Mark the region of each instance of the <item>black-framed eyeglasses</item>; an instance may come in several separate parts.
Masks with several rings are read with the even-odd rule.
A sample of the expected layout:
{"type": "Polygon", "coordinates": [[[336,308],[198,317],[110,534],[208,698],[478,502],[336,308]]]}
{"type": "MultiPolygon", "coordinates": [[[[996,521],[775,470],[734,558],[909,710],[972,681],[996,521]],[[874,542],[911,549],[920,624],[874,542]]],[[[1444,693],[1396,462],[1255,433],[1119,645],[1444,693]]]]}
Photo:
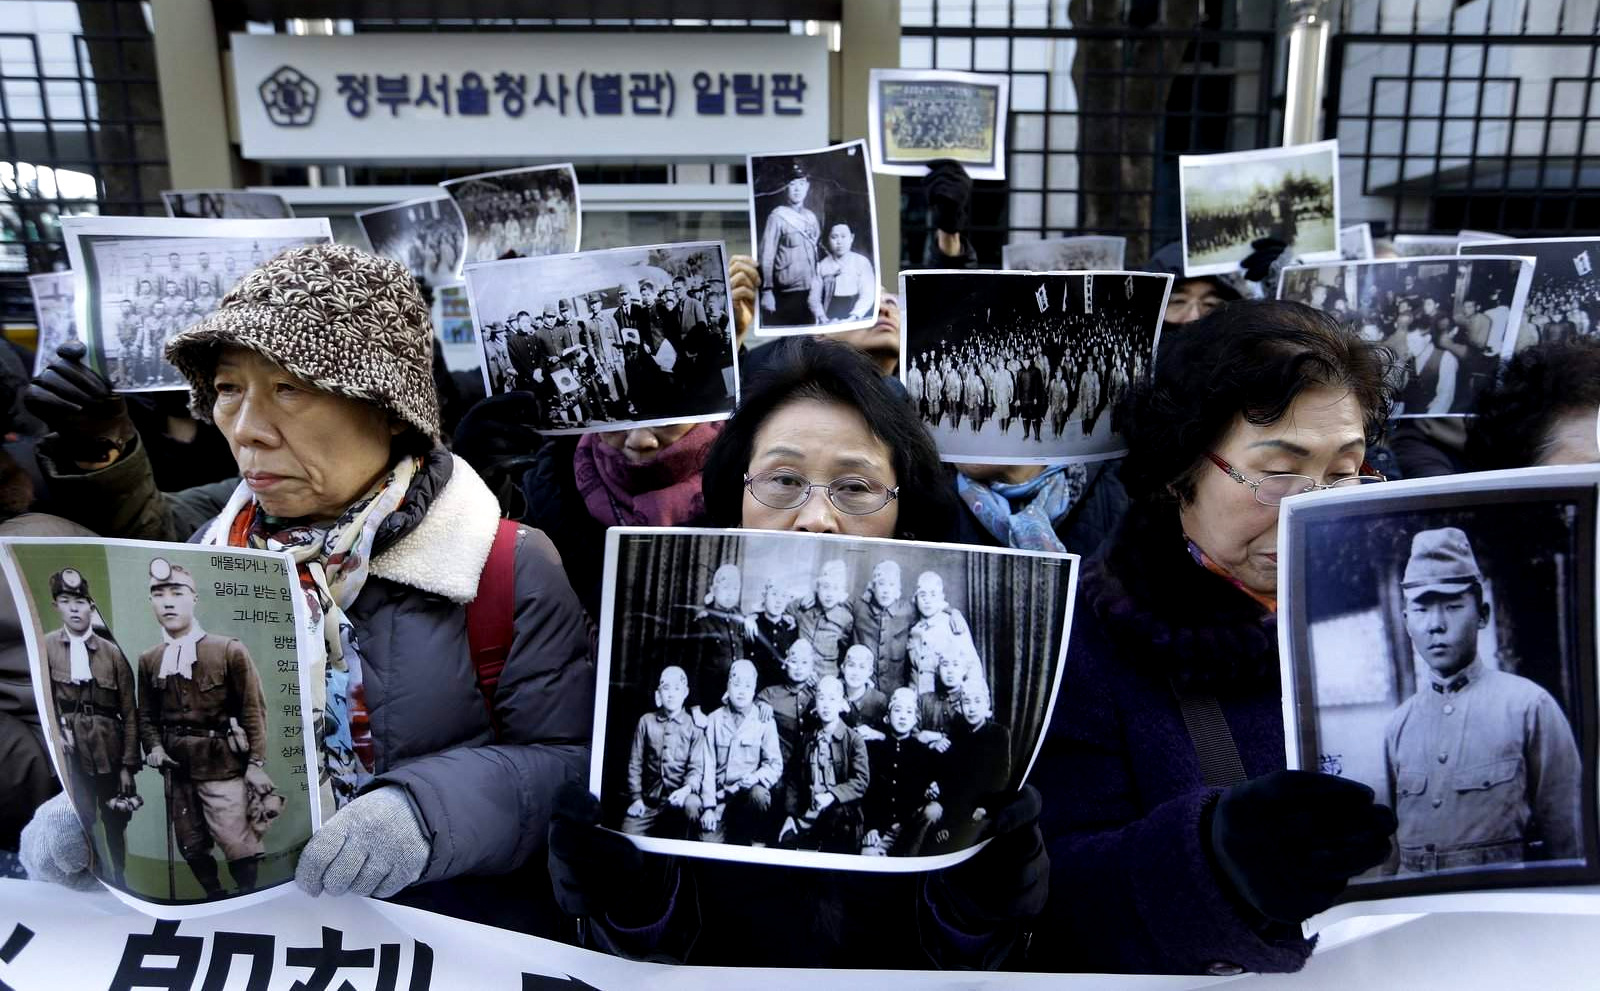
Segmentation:
{"type": "Polygon", "coordinates": [[[876,481],[860,476],[845,476],[826,483],[813,483],[795,470],[781,468],[744,476],[745,486],[759,503],[774,509],[785,510],[798,509],[806,503],[814,489],[822,488],[834,507],[847,515],[863,516],[878,512],[898,496],[898,487],[887,487],[876,481]]]}
{"type": "Polygon", "coordinates": [[[1384,477],[1364,461],[1357,475],[1342,478],[1330,483],[1320,483],[1308,476],[1285,473],[1269,474],[1258,480],[1250,480],[1227,462],[1215,454],[1208,452],[1205,456],[1222,471],[1235,481],[1252,489],[1256,501],[1263,505],[1275,507],[1290,496],[1320,490],[1351,488],[1367,484],[1387,481],[1384,477]]]}

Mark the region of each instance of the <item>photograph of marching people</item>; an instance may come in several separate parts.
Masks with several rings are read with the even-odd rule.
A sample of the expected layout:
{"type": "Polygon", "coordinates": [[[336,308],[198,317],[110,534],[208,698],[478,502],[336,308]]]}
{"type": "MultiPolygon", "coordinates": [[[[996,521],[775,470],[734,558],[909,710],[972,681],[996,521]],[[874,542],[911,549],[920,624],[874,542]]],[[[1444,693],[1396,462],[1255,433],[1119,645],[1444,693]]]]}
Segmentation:
{"type": "Polygon", "coordinates": [[[35,351],[35,373],[43,369],[44,365],[55,358],[55,350],[63,341],[79,339],[75,318],[74,295],[74,274],[68,271],[29,276],[29,283],[38,329],[38,339],[35,351]]]}
{"type": "Polygon", "coordinates": [[[973,179],[1005,179],[1006,120],[1009,107],[1009,76],[965,72],[875,68],[870,71],[868,120],[874,171],[885,174],[917,176],[926,174],[928,163],[941,160],[959,161],[973,179]]]}
{"type": "Polygon", "coordinates": [[[1461,243],[1457,251],[1461,256],[1514,255],[1535,258],[1536,263],[1514,350],[1535,344],[1571,341],[1600,333],[1600,238],[1556,238],[1552,239],[1475,241],[1461,243]]]}
{"type": "Polygon", "coordinates": [[[1121,456],[1126,450],[1120,431],[1118,401],[1151,366],[1172,280],[1170,275],[1132,272],[1052,273],[961,271],[920,271],[901,274],[902,334],[900,377],[945,460],[958,463],[1047,464],[1101,460],[1121,456]]]}
{"type": "Polygon", "coordinates": [[[1494,380],[1507,358],[1529,342],[1518,340],[1534,262],[1499,252],[1492,256],[1395,259],[1285,268],[1281,275],[1278,297],[1303,303],[1329,313],[1368,342],[1381,344],[1396,358],[1391,370],[1397,398],[1393,414],[1398,417],[1470,415],[1479,393],[1494,380]]]}
{"type": "Polygon", "coordinates": [[[284,198],[276,193],[239,190],[171,190],[162,192],[162,199],[169,218],[222,219],[289,219],[294,217],[293,210],[284,198]]]}
{"type": "Polygon", "coordinates": [[[188,389],[188,383],[164,358],[166,341],[210,313],[244,275],[286,248],[332,242],[327,218],[283,220],[209,220],[124,217],[63,218],[61,225],[72,270],[80,276],[75,304],[75,321],[87,348],[89,361],[122,392],[188,389]]]}
{"type": "Polygon", "coordinates": [[[737,403],[736,344],[727,287],[725,246],[719,241],[622,248],[468,266],[465,272],[466,289],[482,352],[487,393],[528,392],[538,400],[540,416],[531,426],[545,433],[566,434],[664,423],[726,419],[737,403]]]}
{"type": "Polygon", "coordinates": [[[1047,272],[1086,271],[1114,271],[1124,269],[1126,237],[1087,235],[1034,241],[1013,242],[1002,247],[1002,266],[1005,270],[1047,272]]]}
{"type": "Polygon", "coordinates": [[[1209,155],[1183,155],[1179,157],[1180,193],[1182,207],[1184,266],[1186,276],[1235,272],[1255,241],[1270,238],[1286,243],[1285,254],[1305,262],[1340,259],[1338,141],[1331,140],[1312,144],[1209,155]]]}
{"type": "Polygon", "coordinates": [[[1388,861],[1352,879],[1347,900],[1600,880],[1596,848],[1596,755],[1595,547],[1600,468],[1582,466],[1478,474],[1375,485],[1287,500],[1280,534],[1282,576],[1279,619],[1289,766],[1338,775],[1367,784],[1399,822],[1388,861]]]}
{"type": "Polygon", "coordinates": [[[1361,223],[1340,229],[1341,260],[1350,261],[1369,260],[1375,257],[1370,223],[1361,223]]]}
{"type": "Polygon", "coordinates": [[[465,264],[506,259],[578,252],[581,236],[580,190],[572,164],[558,164],[497,171],[446,181],[439,184],[454,201],[466,226],[465,264]]]}
{"type": "Polygon", "coordinates": [[[153,542],[67,538],[13,538],[0,542],[0,551],[28,648],[39,712],[53,761],[88,841],[91,874],[122,897],[166,917],[256,901],[292,880],[299,852],[312,834],[313,808],[301,705],[296,633],[304,605],[287,555],[153,542]]]}
{"type": "Polygon", "coordinates": [[[762,282],[753,332],[758,336],[858,330],[875,324],[880,289],[874,195],[865,142],[858,140],[819,150],[781,155],[747,157],[751,194],[751,231],[762,282]]]}
{"type": "Polygon", "coordinates": [[[465,224],[454,200],[446,193],[435,196],[402,202],[356,213],[356,217],[374,254],[401,262],[416,277],[435,290],[444,285],[459,281],[466,241],[465,224]]]}
{"type": "MultiPolygon", "coordinates": [[[[1068,555],[811,533],[614,527],[608,532],[598,696],[590,789],[602,798],[601,824],[629,835],[644,850],[722,859],[870,871],[925,870],[963,861],[983,837],[988,810],[1020,787],[1038,751],[1054,700],[1065,653],[1077,559],[1068,555]]],[[[753,492],[788,483],[764,476],[752,480],[753,492]]]]}

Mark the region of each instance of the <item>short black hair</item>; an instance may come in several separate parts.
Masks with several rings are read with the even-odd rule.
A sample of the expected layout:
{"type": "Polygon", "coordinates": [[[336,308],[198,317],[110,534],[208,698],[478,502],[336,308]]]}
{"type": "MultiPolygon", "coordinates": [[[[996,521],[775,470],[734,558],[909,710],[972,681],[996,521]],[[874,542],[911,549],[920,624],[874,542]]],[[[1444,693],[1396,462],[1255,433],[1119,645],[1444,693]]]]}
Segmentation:
{"type": "Polygon", "coordinates": [[[1218,309],[1165,338],[1152,374],[1131,388],[1122,408],[1128,452],[1120,475],[1131,498],[1137,502],[1193,499],[1196,466],[1223,438],[1238,415],[1259,426],[1278,422],[1303,390],[1316,386],[1347,387],[1361,407],[1367,444],[1375,443],[1387,420],[1392,398],[1385,378],[1395,358],[1385,349],[1363,341],[1326,313],[1300,303],[1274,300],[1242,300],[1218,309]]]}
{"type": "Polygon", "coordinates": [[[757,432],[776,410],[793,402],[807,400],[841,404],[860,413],[875,437],[887,446],[900,494],[896,538],[938,540],[949,534],[955,518],[954,488],[940,461],[937,448],[908,399],[880,375],[880,371],[863,353],[843,342],[802,336],[785,338],[766,347],[772,350],[762,367],[743,386],[743,400],[709,450],[702,474],[702,487],[708,516],[718,526],[737,527],[741,524],[745,473],[749,466],[757,432]]]}
{"type": "Polygon", "coordinates": [[[1475,408],[1477,415],[1469,431],[1464,453],[1469,466],[1479,470],[1518,468],[1536,465],[1549,449],[1549,431],[1556,419],[1575,412],[1600,409],[1600,338],[1584,338],[1540,344],[1525,349],[1508,364],[1499,382],[1480,393],[1475,408]]]}

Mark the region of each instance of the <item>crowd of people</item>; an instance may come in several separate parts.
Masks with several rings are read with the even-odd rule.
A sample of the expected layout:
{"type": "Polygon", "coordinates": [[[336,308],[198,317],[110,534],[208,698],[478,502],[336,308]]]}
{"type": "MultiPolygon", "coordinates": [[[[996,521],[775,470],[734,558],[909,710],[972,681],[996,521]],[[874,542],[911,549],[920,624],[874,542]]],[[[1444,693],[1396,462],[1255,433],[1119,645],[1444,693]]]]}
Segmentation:
{"type": "Polygon", "coordinates": [[[403,223],[389,225],[383,234],[377,234],[369,224],[366,228],[374,251],[381,256],[400,260],[413,275],[434,285],[455,280],[464,248],[465,236],[457,211],[449,210],[430,216],[426,210],[413,210],[403,223]]]}
{"type": "Polygon", "coordinates": [[[1225,206],[1187,205],[1185,213],[1185,237],[1191,256],[1238,250],[1259,239],[1271,237],[1292,245],[1296,240],[1301,224],[1306,221],[1333,221],[1333,195],[1331,182],[1293,173],[1284,176],[1273,186],[1257,186],[1248,194],[1225,206]]]}
{"type": "Polygon", "coordinates": [[[504,258],[566,253],[577,249],[573,226],[576,221],[575,191],[568,180],[569,174],[558,169],[534,174],[503,179],[488,178],[464,181],[458,186],[448,187],[467,225],[469,262],[491,261],[504,258]]]}

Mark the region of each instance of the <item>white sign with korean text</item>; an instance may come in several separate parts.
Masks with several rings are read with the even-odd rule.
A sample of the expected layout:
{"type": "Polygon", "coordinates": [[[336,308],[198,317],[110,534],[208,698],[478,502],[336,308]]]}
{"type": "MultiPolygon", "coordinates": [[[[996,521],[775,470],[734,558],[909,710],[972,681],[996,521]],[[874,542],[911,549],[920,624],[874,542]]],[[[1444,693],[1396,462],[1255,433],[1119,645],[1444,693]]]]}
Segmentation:
{"type": "Polygon", "coordinates": [[[826,144],[828,121],[828,50],[821,36],[731,33],[651,34],[381,34],[323,37],[236,34],[232,36],[236,105],[243,157],[268,161],[504,161],[691,157],[704,160],[826,144]]]}

